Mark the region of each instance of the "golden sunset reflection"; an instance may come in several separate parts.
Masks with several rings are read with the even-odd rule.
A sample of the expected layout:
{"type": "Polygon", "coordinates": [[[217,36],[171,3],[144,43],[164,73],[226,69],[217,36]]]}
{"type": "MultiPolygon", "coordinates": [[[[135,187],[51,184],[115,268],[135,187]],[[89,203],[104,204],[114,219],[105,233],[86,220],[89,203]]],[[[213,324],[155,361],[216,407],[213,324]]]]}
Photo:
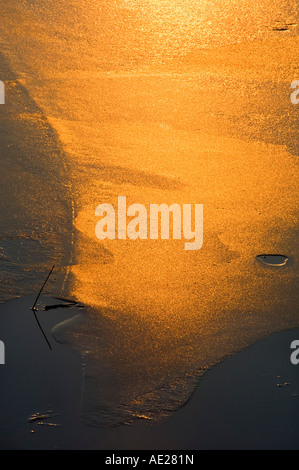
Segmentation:
{"type": "MultiPolygon", "coordinates": [[[[235,0],[199,1],[133,0],[109,1],[84,0],[73,2],[71,14],[57,8],[66,25],[51,11],[47,20],[54,28],[51,43],[44,35],[45,21],[40,11],[23,12],[23,24],[11,26],[23,58],[15,57],[15,67],[22,71],[26,85],[56,131],[67,157],[67,183],[73,194],[73,259],[67,269],[69,288],[66,294],[89,307],[89,316],[83,325],[75,325],[66,335],[81,351],[90,351],[88,378],[99,367],[104,381],[95,380],[103,402],[112,409],[115,403],[130,403],[130,415],[151,416],[141,405],[154,398],[148,392],[175,378],[194,377],[200,370],[271,332],[296,325],[296,265],[292,261],[283,271],[262,266],[255,258],[262,253],[278,253],[294,259],[298,256],[298,241],[295,236],[298,219],[297,198],[298,179],[296,135],[297,115],[290,103],[290,83],[298,77],[297,28],[297,3],[280,0],[256,2],[235,0]],[[184,251],[184,240],[98,240],[95,234],[97,205],[105,203],[116,206],[118,196],[126,196],[128,204],[141,203],[148,209],[150,204],[204,204],[204,243],[201,251],[184,251]],[[31,55],[31,74],[22,69],[28,50],[31,55]],[[288,31],[276,32],[279,25],[288,25],[288,31]],[[42,47],[32,48],[37,37],[42,47]],[[112,398],[109,393],[112,386],[117,390],[112,398]],[[32,15],[41,23],[32,23],[32,15]]],[[[193,389],[182,384],[176,401],[182,403],[193,389]]],[[[87,384],[87,407],[94,399],[87,384]]],[[[9,24],[10,20],[4,9],[4,18],[9,24]]]]}

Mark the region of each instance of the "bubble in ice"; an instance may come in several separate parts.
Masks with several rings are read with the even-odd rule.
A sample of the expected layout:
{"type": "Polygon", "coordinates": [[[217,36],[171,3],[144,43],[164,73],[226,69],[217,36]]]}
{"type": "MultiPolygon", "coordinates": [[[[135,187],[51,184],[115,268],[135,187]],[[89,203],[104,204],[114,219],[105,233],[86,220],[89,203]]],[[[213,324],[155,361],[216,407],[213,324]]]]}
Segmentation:
{"type": "Polygon", "coordinates": [[[280,267],[286,265],[288,261],[288,257],[283,255],[273,254],[262,254],[264,255],[259,255],[255,258],[257,259],[264,264],[270,266],[280,267]]]}

